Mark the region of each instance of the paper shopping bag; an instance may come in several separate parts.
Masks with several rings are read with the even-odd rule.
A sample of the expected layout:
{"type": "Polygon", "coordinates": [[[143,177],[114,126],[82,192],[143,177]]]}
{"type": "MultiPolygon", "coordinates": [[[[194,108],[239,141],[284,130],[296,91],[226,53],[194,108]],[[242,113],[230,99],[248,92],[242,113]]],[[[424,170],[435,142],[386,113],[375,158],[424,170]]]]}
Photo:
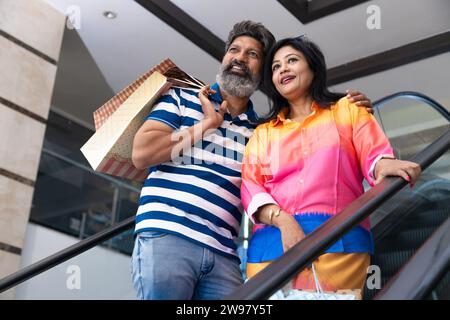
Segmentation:
{"type": "Polygon", "coordinates": [[[285,297],[281,298],[284,300],[362,300],[361,289],[349,290],[328,291],[322,292],[303,290],[297,290],[293,289],[288,292],[285,297]]]}
{"type": "Polygon", "coordinates": [[[344,289],[333,291],[324,291],[321,286],[314,264],[312,262],[311,267],[315,284],[315,290],[293,289],[293,281],[288,282],[284,287],[280,289],[272,295],[269,299],[272,300],[362,300],[362,294],[361,289],[344,289]]]}
{"type": "Polygon", "coordinates": [[[93,169],[97,171],[124,178],[140,181],[146,180],[147,170],[139,170],[133,166],[131,159],[132,148],[134,136],[143,123],[145,116],[149,114],[156,100],[172,86],[200,89],[204,84],[202,82],[179,69],[172,61],[166,59],[136,80],[116,95],[101,107],[94,112],[96,131],[92,137],[82,146],[81,151],[93,169]]]}

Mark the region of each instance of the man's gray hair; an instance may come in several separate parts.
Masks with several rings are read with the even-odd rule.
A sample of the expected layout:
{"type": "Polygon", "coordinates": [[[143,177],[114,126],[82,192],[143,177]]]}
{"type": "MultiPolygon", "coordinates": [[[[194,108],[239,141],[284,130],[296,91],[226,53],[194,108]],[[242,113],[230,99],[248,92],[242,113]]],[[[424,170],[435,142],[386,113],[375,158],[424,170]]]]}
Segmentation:
{"type": "Polygon", "coordinates": [[[254,22],[249,20],[245,20],[235,24],[229,34],[228,39],[226,43],[225,51],[227,52],[231,44],[237,37],[242,36],[248,36],[253,38],[261,43],[263,47],[264,58],[266,57],[268,52],[275,42],[275,38],[273,35],[263,24],[254,22]]]}

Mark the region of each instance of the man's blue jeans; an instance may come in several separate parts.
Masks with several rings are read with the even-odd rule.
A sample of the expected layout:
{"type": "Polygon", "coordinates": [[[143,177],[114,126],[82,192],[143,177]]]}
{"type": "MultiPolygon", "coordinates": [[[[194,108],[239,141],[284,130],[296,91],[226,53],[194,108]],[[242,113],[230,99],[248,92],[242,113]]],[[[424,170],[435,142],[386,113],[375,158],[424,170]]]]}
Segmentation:
{"type": "Polygon", "coordinates": [[[188,300],[192,299],[213,300],[221,299],[230,294],[241,285],[243,281],[238,260],[226,257],[178,236],[160,231],[146,231],[138,234],[136,238],[132,258],[132,272],[133,284],[139,299],[174,300],[188,300]]]}

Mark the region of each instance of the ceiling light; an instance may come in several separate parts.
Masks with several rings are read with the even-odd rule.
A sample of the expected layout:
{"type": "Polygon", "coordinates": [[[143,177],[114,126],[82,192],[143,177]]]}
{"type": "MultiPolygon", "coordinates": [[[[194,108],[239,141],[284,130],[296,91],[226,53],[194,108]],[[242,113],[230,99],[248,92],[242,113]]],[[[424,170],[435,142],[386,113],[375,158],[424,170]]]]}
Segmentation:
{"type": "Polygon", "coordinates": [[[105,11],[103,14],[106,18],[111,19],[115,19],[117,16],[117,14],[111,11],[105,11]]]}

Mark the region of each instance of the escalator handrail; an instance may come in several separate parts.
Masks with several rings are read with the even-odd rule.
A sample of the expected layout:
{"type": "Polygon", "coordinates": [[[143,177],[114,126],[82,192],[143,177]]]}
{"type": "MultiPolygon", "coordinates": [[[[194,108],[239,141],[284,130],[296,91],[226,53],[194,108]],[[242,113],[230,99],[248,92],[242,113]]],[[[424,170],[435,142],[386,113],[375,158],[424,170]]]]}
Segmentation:
{"type": "Polygon", "coordinates": [[[418,250],[414,255],[400,270],[384,287],[375,297],[374,300],[416,300],[426,298],[450,268],[450,218],[448,218],[418,250]]]}
{"type": "Polygon", "coordinates": [[[135,222],[135,217],[133,216],[121,222],[85,239],[56,253],[28,266],[23,268],[16,272],[0,280],[0,293],[9,289],[35,276],[84,252],[98,245],[103,242],[112,238],[133,227],[135,222]]]}
{"type": "Polygon", "coordinates": [[[412,91],[401,91],[403,92],[398,92],[385,97],[373,102],[373,106],[377,108],[381,107],[385,104],[389,102],[398,98],[406,97],[410,97],[415,99],[424,101],[442,115],[446,120],[450,122],[450,112],[443,106],[435,100],[421,93],[412,91]]]}
{"type": "MultiPolygon", "coordinates": [[[[354,201],[346,208],[326,222],[304,239],[289,250],[281,257],[270,264],[247,282],[227,298],[231,300],[243,300],[266,299],[285,284],[296,274],[301,271],[310,264],[329,247],[339,239],[347,232],[358,225],[372,213],[377,208],[390,198],[398,191],[408,183],[400,177],[392,177],[385,180],[368,191],[354,201]]],[[[436,160],[450,148],[450,129],[439,138],[416,155],[410,160],[419,164],[423,170],[436,160]]]]}

